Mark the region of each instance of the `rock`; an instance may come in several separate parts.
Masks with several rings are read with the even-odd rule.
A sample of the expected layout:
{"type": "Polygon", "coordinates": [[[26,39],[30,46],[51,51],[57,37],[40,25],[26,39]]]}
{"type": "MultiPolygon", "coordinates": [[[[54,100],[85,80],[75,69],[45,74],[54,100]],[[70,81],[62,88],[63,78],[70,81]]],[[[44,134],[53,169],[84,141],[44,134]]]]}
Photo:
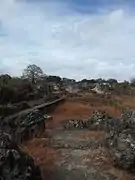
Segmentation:
{"type": "Polygon", "coordinates": [[[2,132],[0,132],[0,179],[7,180],[41,180],[41,174],[39,168],[34,164],[34,160],[29,156],[21,151],[10,135],[6,133],[2,132]]]}
{"type": "Polygon", "coordinates": [[[126,170],[134,171],[135,169],[135,111],[133,110],[125,110],[122,115],[118,125],[114,120],[113,124],[107,134],[106,141],[107,139],[107,144],[109,148],[109,151],[113,159],[114,163],[114,165],[118,166],[126,170]]]}
{"type": "Polygon", "coordinates": [[[104,129],[106,128],[107,122],[109,122],[110,117],[109,116],[109,115],[102,111],[94,111],[92,117],[91,119],[90,117],[90,119],[86,121],[73,119],[67,121],[64,125],[65,128],[68,129],[80,128],[79,129],[87,128],[95,130],[99,130],[104,129]]]}
{"type": "Polygon", "coordinates": [[[103,130],[108,131],[108,128],[110,128],[112,123],[113,123],[113,118],[109,116],[106,112],[102,111],[94,111],[92,117],[93,118],[91,118],[86,122],[86,126],[90,129],[95,130],[103,130]]]}
{"type": "Polygon", "coordinates": [[[120,119],[112,117],[111,117],[106,113],[102,111],[94,111],[92,117],[88,121],[78,120],[68,120],[68,122],[64,124],[64,128],[67,129],[74,129],[78,128],[79,129],[88,128],[91,130],[104,130],[106,133],[106,144],[113,160],[115,166],[118,166],[126,170],[135,171],[135,111],[133,110],[125,110],[122,115],[120,119]]]}
{"type": "Polygon", "coordinates": [[[121,118],[123,121],[123,128],[135,128],[135,110],[129,109],[125,109],[127,110],[124,110],[121,116],[121,118]]]}
{"type": "Polygon", "coordinates": [[[25,140],[32,139],[30,138],[36,137],[40,135],[44,132],[45,128],[45,119],[46,119],[42,113],[41,114],[39,110],[34,110],[29,113],[24,115],[24,114],[21,115],[16,118],[17,117],[10,119],[6,119],[8,120],[3,119],[0,124],[0,128],[1,130],[4,129],[5,131],[6,132],[12,135],[18,143],[20,143],[25,140]]]}
{"type": "Polygon", "coordinates": [[[18,143],[22,143],[22,141],[30,139],[34,137],[40,136],[45,130],[45,120],[50,117],[46,117],[48,116],[44,117],[44,116],[40,111],[35,109],[27,114],[22,114],[17,116],[19,117],[14,117],[11,119],[2,119],[2,121],[0,123],[0,130],[4,129],[4,131],[12,135],[18,143]]]}
{"type": "Polygon", "coordinates": [[[135,170],[135,111],[133,110],[125,110],[122,115],[120,119],[115,118],[111,117],[106,113],[102,111],[94,111],[92,117],[92,118],[87,121],[86,126],[87,127],[92,130],[105,130],[106,132],[106,145],[107,145],[112,158],[114,163],[114,165],[116,165],[124,169],[129,170],[135,170]]]}
{"type": "Polygon", "coordinates": [[[71,119],[73,120],[69,120],[65,123],[64,124],[64,128],[67,129],[82,129],[86,128],[86,124],[85,121],[81,120],[77,120],[71,119]]]}
{"type": "Polygon", "coordinates": [[[52,121],[53,119],[53,117],[49,115],[45,114],[44,116],[46,123],[48,121],[52,121]]]}
{"type": "Polygon", "coordinates": [[[19,118],[17,124],[18,127],[16,133],[17,138],[18,136],[18,141],[22,142],[23,140],[27,140],[33,137],[34,136],[38,136],[38,134],[40,134],[44,132],[45,128],[45,118],[43,114],[38,110],[35,110],[31,112],[24,116],[20,117],[19,118]]]}
{"type": "Polygon", "coordinates": [[[130,129],[125,129],[127,130],[124,130],[116,136],[114,137],[113,138],[111,142],[110,151],[114,161],[114,164],[124,169],[129,170],[135,170],[135,132],[130,129]]]}
{"type": "Polygon", "coordinates": [[[20,126],[23,126],[28,127],[40,122],[44,121],[44,117],[40,112],[39,110],[35,109],[36,110],[32,111],[20,119],[20,126]]]}

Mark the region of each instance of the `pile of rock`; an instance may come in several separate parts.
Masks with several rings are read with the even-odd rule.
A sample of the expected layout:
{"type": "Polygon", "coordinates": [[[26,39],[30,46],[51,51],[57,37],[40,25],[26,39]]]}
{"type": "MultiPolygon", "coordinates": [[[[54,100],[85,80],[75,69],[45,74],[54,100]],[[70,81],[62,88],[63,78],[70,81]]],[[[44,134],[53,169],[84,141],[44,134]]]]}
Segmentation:
{"type": "Polygon", "coordinates": [[[126,170],[134,170],[135,172],[135,112],[134,110],[130,110],[126,109],[122,114],[121,118],[117,119],[118,118],[111,117],[106,113],[102,111],[94,111],[92,117],[88,121],[78,120],[70,120],[66,123],[64,125],[65,129],[74,129],[78,128],[79,129],[88,128],[92,130],[102,130],[106,131],[106,144],[113,160],[115,166],[118,166],[126,170]]]}
{"type": "Polygon", "coordinates": [[[12,134],[12,135],[18,143],[20,143],[25,140],[27,140],[36,136],[36,137],[40,135],[44,132],[45,128],[45,120],[47,119],[47,115],[45,118],[44,115],[38,110],[34,110],[26,114],[22,114],[17,117],[10,119],[7,118],[6,121],[4,118],[1,122],[0,125],[0,129],[4,129],[6,133],[12,134]]]}
{"type": "Polygon", "coordinates": [[[116,136],[113,137],[113,139],[111,139],[109,148],[111,155],[113,158],[114,165],[118,166],[126,170],[135,170],[135,132],[130,129],[125,129],[127,130],[124,130],[116,136]]]}
{"type": "Polygon", "coordinates": [[[106,121],[108,116],[107,116],[105,112],[101,111],[94,111],[92,115],[92,119],[91,117],[87,122],[87,126],[88,128],[96,130],[103,129],[104,125],[105,125],[105,121],[106,121]]]}
{"type": "Polygon", "coordinates": [[[19,121],[20,126],[30,127],[34,125],[35,124],[37,124],[44,121],[45,119],[42,113],[40,113],[40,111],[36,109],[32,111],[23,117],[21,117],[20,122],[19,121]]]}
{"type": "Polygon", "coordinates": [[[110,131],[107,135],[107,142],[109,149],[109,151],[111,155],[113,158],[114,165],[115,165],[127,170],[135,170],[135,111],[133,110],[127,110],[122,114],[122,118],[118,121],[120,121],[122,125],[116,126],[117,128],[112,127],[110,131]]]}
{"type": "Polygon", "coordinates": [[[44,132],[45,128],[45,118],[43,114],[38,110],[35,110],[31,112],[24,116],[18,118],[17,122],[18,126],[16,133],[16,137],[18,137],[18,142],[22,142],[23,140],[27,140],[33,137],[34,135],[34,137],[39,135],[40,134],[44,132]]]}
{"type": "Polygon", "coordinates": [[[86,127],[92,130],[103,130],[107,131],[111,129],[113,124],[114,126],[115,124],[117,121],[117,120],[109,116],[106,112],[102,111],[94,111],[91,118],[86,122],[86,127]],[[115,123],[113,122],[116,121],[115,123]]]}
{"type": "Polygon", "coordinates": [[[135,130],[135,110],[129,109],[125,109],[127,110],[124,110],[121,116],[121,118],[123,122],[123,129],[128,128],[134,128],[135,130]]]}
{"type": "Polygon", "coordinates": [[[106,144],[113,160],[115,166],[118,166],[124,169],[129,170],[134,170],[135,172],[135,111],[133,110],[129,110],[127,109],[122,113],[121,118],[117,119],[118,118],[111,117],[106,113],[102,111],[94,111],[92,116],[89,120],[85,121],[81,120],[69,120],[64,124],[64,128],[67,129],[79,129],[88,128],[91,130],[104,130],[106,133],[106,144]]]}
{"type": "Polygon", "coordinates": [[[109,131],[113,129],[116,129],[117,130],[119,125],[121,124],[121,121],[117,119],[110,117],[106,112],[102,111],[94,111],[92,117],[90,119],[86,120],[81,120],[75,119],[67,120],[64,124],[64,128],[67,129],[75,129],[77,128],[82,129],[87,128],[91,130],[102,130],[109,131]]]}
{"type": "Polygon", "coordinates": [[[41,174],[39,169],[34,163],[33,159],[29,156],[22,152],[9,134],[2,132],[0,132],[0,179],[7,180],[28,180],[41,180],[41,174]]]}
{"type": "Polygon", "coordinates": [[[67,122],[65,122],[63,126],[64,126],[65,129],[82,129],[86,128],[86,122],[82,120],[72,119],[71,120],[67,120],[67,122]]]}

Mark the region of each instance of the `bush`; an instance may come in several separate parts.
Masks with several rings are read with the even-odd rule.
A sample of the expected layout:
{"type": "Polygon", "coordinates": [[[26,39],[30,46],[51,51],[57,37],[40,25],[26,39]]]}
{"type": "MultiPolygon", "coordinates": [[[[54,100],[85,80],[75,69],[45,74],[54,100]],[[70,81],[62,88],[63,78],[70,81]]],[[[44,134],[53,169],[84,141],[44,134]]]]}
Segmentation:
{"type": "Polygon", "coordinates": [[[30,107],[26,101],[24,101],[16,104],[18,112],[19,111],[24,110],[30,108],[30,107]]]}
{"type": "Polygon", "coordinates": [[[0,106],[0,115],[1,117],[5,117],[9,115],[14,114],[18,112],[18,108],[15,106],[0,106]]]}
{"type": "Polygon", "coordinates": [[[15,96],[15,90],[12,88],[6,85],[4,87],[3,85],[0,89],[0,104],[5,105],[6,105],[12,101],[12,100],[15,96]]]}

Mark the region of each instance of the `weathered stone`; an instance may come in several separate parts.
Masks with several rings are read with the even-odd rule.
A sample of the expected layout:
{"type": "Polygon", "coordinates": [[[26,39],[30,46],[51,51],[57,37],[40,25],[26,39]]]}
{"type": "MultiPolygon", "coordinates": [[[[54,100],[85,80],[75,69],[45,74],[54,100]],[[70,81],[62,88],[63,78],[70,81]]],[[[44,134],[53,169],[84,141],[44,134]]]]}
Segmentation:
{"type": "Polygon", "coordinates": [[[114,164],[127,170],[135,170],[135,133],[130,130],[132,129],[123,130],[123,131],[116,136],[118,137],[113,138],[111,142],[112,142],[110,147],[110,151],[112,155],[114,162],[114,164]]]}
{"type": "Polygon", "coordinates": [[[45,119],[43,114],[38,110],[35,110],[31,112],[24,116],[20,116],[16,121],[16,125],[17,129],[15,132],[15,136],[17,137],[17,141],[21,143],[22,141],[27,140],[35,136],[39,136],[37,135],[40,134],[44,132],[45,128],[45,119]]]}
{"type": "Polygon", "coordinates": [[[117,120],[109,116],[106,112],[102,111],[94,111],[92,117],[93,118],[91,118],[86,122],[86,126],[90,129],[95,130],[103,130],[107,131],[114,127],[115,127],[116,124],[118,124],[117,120]]]}
{"type": "Polygon", "coordinates": [[[111,126],[110,132],[109,130],[106,138],[110,153],[113,158],[114,162],[114,164],[124,169],[129,170],[135,170],[135,111],[133,110],[125,110],[121,117],[121,118],[119,121],[120,124],[119,125],[111,126]]]}
{"type": "Polygon", "coordinates": [[[45,128],[45,122],[47,118],[47,115],[45,118],[44,115],[37,110],[35,110],[25,115],[21,115],[14,119],[5,121],[5,119],[2,120],[0,124],[0,128],[1,130],[4,129],[4,131],[12,135],[18,143],[20,143],[25,140],[27,140],[35,136],[39,136],[40,135],[44,132],[45,128]]]}
{"type": "Polygon", "coordinates": [[[124,128],[135,128],[135,110],[129,109],[125,109],[127,110],[124,110],[121,116],[122,120],[123,120],[123,124],[124,128]]]}
{"type": "Polygon", "coordinates": [[[29,113],[23,117],[21,118],[19,124],[20,122],[20,126],[27,127],[29,127],[33,125],[34,124],[38,123],[42,121],[44,121],[44,117],[40,112],[39,110],[35,110],[29,113]]]}
{"type": "Polygon", "coordinates": [[[72,119],[74,120],[69,120],[65,123],[64,124],[64,128],[67,129],[82,129],[86,127],[86,125],[85,121],[81,120],[76,120],[72,119]]]}
{"type": "Polygon", "coordinates": [[[40,180],[42,179],[41,176],[39,168],[35,165],[33,159],[29,156],[21,151],[10,135],[6,133],[2,132],[0,132],[0,179],[7,180],[40,180]]]}

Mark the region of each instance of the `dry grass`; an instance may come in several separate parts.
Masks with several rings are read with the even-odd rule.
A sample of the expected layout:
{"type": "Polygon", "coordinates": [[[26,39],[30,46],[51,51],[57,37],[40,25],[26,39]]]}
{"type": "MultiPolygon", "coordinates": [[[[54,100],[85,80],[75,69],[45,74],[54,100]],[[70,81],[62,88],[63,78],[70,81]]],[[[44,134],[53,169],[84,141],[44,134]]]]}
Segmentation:
{"type": "MultiPolygon", "coordinates": [[[[79,102],[72,101],[68,101],[63,104],[57,107],[55,111],[52,113],[53,119],[53,125],[54,127],[58,125],[61,122],[66,120],[67,119],[77,118],[80,119],[86,119],[90,118],[94,110],[101,110],[105,111],[111,115],[114,116],[119,117],[121,113],[121,110],[119,108],[107,105],[105,105],[102,103],[96,105],[92,105],[89,103],[83,103],[79,101],[79,102]]],[[[51,124],[52,126],[52,123],[47,125],[49,128],[51,124]]]]}
{"type": "Polygon", "coordinates": [[[85,119],[89,118],[94,110],[101,110],[105,111],[110,115],[116,117],[120,117],[121,114],[123,109],[128,107],[129,108],[135,108],[135,97],[127,96],[123,95],[119,96],[109,95],[110,96],[105,96],[87,93],[82,93],[84,94],[79,94],[79,97],[70,98],[63,104],[57,107],[55,111],[52,114],[54,118],[53,124],[48,124],[48,127],[56,127],[62,121],[72,118],[85,119]]]}
{"type": "MultiPolygon", "coordinates": [[[[93,110],[101,110],[105,111],[112,116],[116,117],[120,116],[123,108],[135,108],[135,97],[125,96],[112,96],[104,97],[91,94],[81,94],[80,97],[74,98],[72,98],[68,100],[63,104],[59,105],[52,114],[53,118],[53,122],[48,122],[47,127],[48,128],[54,128],[58,126],[61,122],[71,118],[84,119],[90,118],[92,114],[93,110]]],[[[46,146],[48,140],[43,138],[39,139],[35,139],[32,141],[27,142],[27,143],[22,146],[22,149],[33,157],[36,163],[41,167],[43,174],[48,180],[52,179],[56,178],[52,178],[55,167],[55,163],[58,159],[59,158],[57,153],[58,152],[53,149],[46,146]]],[[[110,158],[104,149],[100,149],[100,150],[93,151],[87,158],[91,160],[91,161],[87,163],[92,163],[96,165],[94,166],[100,166],[104,171],[108,171],[108,170],[112,173],[117,174],[119,180],[131,180],[135,179],[126,173],[126,172],[113,168],[111,162],[110,158]]],[[[79,138],[84,139],[94,139],[96,140],[101,138],[105,136],[105,134],[102,130],[97,132],[93,131],[94,132],[89,132],[84,134],[80,132],[79,138]]]]}
{"type": "Polygon", "coordinates": [[[103,131],[88,131],[90,132],[81,133],[80,131],[79,137],[80,139],[84,139],[87,140],[85,139],[90,140],[99,140],[100,138],[104,138],[105,136],[105,132],[103,131]]]}
{"type": "Polygon", "coordinates": [[[21,149],[29,154],[33,157],[34,157],[34,159],[36,163],[37,164],[41,166],[43,166],[49,169],[50,167],[52,168],[54,164],[55,160],[57,156],[56,151],[55,153],[54,149],[49,148],[46,146],[47,142],[47,139],[41,138],[43,139],[35,139],[28,142],[24,144],[21,148],[21,149]]]}
{"type": "Polygon", "coordinates": [[[55,164],[56,160],[58,157],[57,152],[53,149],[49,147],[46,146],[47,140],[48,139],[35,139],[33,140],[28,142],[23,145],[22,145],[21,149],[25,152],[32,156],[36,164],[39,165],[39,166],[41,170],[43,179],[47,179],[49,180],[54,179],[54,173],[56,168],[55,164]]]}
{"type": "Polygon", "coordinates": [[[91,153],[89,153],[89,156],[88,154],[87,159],[90,161],[87,161],[87,165],[91,165],[91,164],[97,168],[98,170],[107,171],[111,168],[112,168],[112,164],[111,159],[105,148],[100,148],[92,150],[91,149],[91,153]]]}

